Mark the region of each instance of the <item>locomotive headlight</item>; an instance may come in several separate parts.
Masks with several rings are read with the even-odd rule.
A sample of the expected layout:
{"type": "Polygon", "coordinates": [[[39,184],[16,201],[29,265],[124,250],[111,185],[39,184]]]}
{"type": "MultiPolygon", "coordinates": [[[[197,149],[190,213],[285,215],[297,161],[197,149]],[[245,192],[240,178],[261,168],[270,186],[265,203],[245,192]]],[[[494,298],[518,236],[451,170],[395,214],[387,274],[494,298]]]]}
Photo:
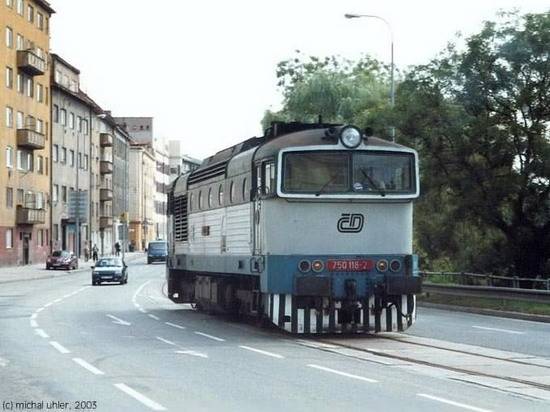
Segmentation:
{"type": "Polygon", "coordinates": [[[320,260],[314,260],[312,263],[312,269],[313,271],[318,273],[322,271],[324,268],[324,263],[320,260]]]}
{"type": "Polygon", "coordinates": [[[305,273],[309,272],[311,268],[311,262],[307,260],[301,260],[298,265],[298,270],[299,268],[300,272],[305,273]]]}
{"type": "Polygon", "coordinates": [[[340,133],[340,139],[343,145],[348,148],[356,148],[361,142],[361,137],[362,139],[361,132],[356,127],[352,126],[345,126],[340,133]]]}
{"type": "Polygon", "coordinates": [[[386,272],[388,269],[388,261],[384,259],[380,259],[376,264],[376,267],[379,272],[386,272]]]}

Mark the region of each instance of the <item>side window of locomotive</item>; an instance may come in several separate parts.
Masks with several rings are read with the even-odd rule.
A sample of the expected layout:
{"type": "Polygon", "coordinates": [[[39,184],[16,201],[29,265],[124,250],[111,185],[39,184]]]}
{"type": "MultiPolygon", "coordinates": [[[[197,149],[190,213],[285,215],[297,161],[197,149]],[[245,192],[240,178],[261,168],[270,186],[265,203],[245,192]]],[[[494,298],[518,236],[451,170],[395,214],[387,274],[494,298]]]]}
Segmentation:
{"type": "Polygon", "coordinates": [[[236,200],[235,197],[235,186],[233,181],[231,181],[230,186],[230,198],[229,198],[231,205],[236,200]]]}
{"type": "Polygon", "coordinates": [[[247,189],[247,179],[245,178],[243,179],[242,188],[242,200],[246,202],[247,200],[248,202],[247,189]]]}
{"type": "Polygon", "coordinates": [[[274,163],[275,162],[271,161],[263,163],[262,171],[263,189],[263,194],[267,195],[275,193],[275,168],[274,163]]]}
{"type": "Polygon", "coordinates": [[[202,210],[203,206],[203,202],[202,191],[203,190],[199,191],[198,198],[198,209],[201,210],[202,210]]]}
{"type": "Polygon", "coordinates": [[[193,201],[194,197],[192,191],[189,196],[189,211],[192,211],[193,209],[193,201]]]}
{"type": "Polygon", "coordinates": [[[223,206],[223,193],[224,195],[223,188],[223,184],[221,184],[219,185],[218,194],[218,202],[220,206],[223,206]]]}
{"type": "Polygon", "coordinates": [[[212,202],[213,198],[212,188],[209,188],[208,195],[208,208],[212,208],[213,200],[212,202]]]}

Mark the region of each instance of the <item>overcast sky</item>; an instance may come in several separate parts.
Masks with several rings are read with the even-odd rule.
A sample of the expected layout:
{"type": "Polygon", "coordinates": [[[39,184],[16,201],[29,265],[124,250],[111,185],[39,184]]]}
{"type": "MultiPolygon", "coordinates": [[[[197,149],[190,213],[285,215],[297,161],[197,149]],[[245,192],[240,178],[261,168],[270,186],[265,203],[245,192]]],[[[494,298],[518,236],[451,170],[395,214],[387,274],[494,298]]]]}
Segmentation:
{"type": "Polygon", "coordinates": [[[182,139],[186,154],[201,158],[254,135],[262,135],[260,121],[266,108],[280,108],[281,98],[276,86],[275,67],[278,62],[293,56],[296,49],[311,55],[338,55],[354,59],[364,52],[389,63],[390,36],[384,24],[373,19],[347,20],[342,17],[344,13],[376,14],[388,20],[394,29],[395,63],[400,68],[426,62],[435,56],[459,30],[467,35],[479,30],[483,21],[493,19],[499,9],[510,10],[515,8],[523,12],[548,12],[548,0],[470,0],[454,1],[432,0],[338,0],[232,0],[49,0],[56,13],[52,19],[52,50],[81,70],[81,88],[92,96],[104,109],[112,111],[114,116],[153,116],[155,138],[182,139]]]}

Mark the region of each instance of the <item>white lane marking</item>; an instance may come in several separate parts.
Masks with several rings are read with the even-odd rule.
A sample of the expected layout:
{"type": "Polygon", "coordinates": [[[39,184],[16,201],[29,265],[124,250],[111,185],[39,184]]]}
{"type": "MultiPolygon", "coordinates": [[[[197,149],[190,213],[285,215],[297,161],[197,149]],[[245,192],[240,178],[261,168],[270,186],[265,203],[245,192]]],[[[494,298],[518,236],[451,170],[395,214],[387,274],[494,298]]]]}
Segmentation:
{"type": "Polygon", "coordinates": [[[151,282],[151,280],[148,281],[144,283],[137,289],[132,298],[132,302],[136,303],[137,301],[137,297],[138,295],[141,291],[147,284],[151,282]]]}
{"type": "Polygon", "coordinates": [[[277,354],[254,348],[248,346],[240,345],[239,346],[240,348],[258,353],[276,358],[281,359],[285,358],[284,357],[284,356],[277,354]]]}
{"type": "Polygon", "coordinates": [[[194,332],[194,333],[216,341],[223,342],[225,341],[225,339],[217,337],[204,333],[197,331],[194,332]]]}
{"type": "Polygon", "coordinates": [[[54,341],[50,341],[49,343],[61,353],[64,354],[70,353],[70,351],[60,344],[58,342],[54,341]]]}
{"type": "Polygon", "coordinates": [[[106,316],[112,319],[113,319],[112,323],[127,326],[131,325],[131,323],[123,320],[113,315],[107,314],[106,315],[106,316]]]}
{"type": "Polygon", "coordinates": [[[174,352],[180,354],[185,354],[198,357],[204,358],[208,358],[208,355],[203,353],[198,352],[191,350],[179,350],[174,352]]]}
{"type": "Polygon", "coordinates": [[[474,328],[484,330],[500,332],[511,334],[515,334],[522,335],[526,333],[524,332],[516,331],[505,329],[493,328],[489,327],[477,326],[472,326],[472,328],[474,328]]]}
{"type": "Polygon", "coordinates": [[[152,314],[148,314],[149,317],[156,320],[160,320],[160,318],[155,315],[152,314]]]}
{"type": "Polygon", "coordinates": [[[0,367],[5,367],[9,364],[9,360],[8,360],[4,358],[0,357],[0,367]]]}
{"type": "Polygon", "coordinates": [[[33,313],[30,317],[30,319],[36,319],[37,315],[37,313],[33,313]]]}
{"type": "Polygon", "coordinates": [[[173,342],[168,340],[158,336],[155,338],[161,341],[170,345],[177,345],[173,342]]]}
{"type": "Polygon", "coordinates": [[[309,364],[306,366],[317,369],[336,374],[338,375],[347,377],[360,380],[371,383],[377,383],[378,381],[373,379],[364,377],[362,376],[351,374],[344,372],[325,367],[318,365],[313,364],[309,364]]]}
{"type": "Polygon", "coordinates": [[[42,307],[38,309],[37,308],[36,313],[38,313],[42,312],[42,311],[46,308],[42,307]]]}
{"type": "Polygon", "coordinates": [[[163,411],[167,409],[161,405],[124,384],[125,383],[118,383],[113,385],[114,386],[140,402],[153,410],[158,411],[163,411]]]}
{"type": "Polygon", "coordinates": [[[64,299],[68,298],[72,296],[72,294],[67,294],[63,296],[64,299]]]}
{"type": "Polygon", "coordinates": [[[33,329],[34,328],[38,327],[38,322],[37,324],[36,320],[32,319],[30,319],[30,325],[33,329]]]}
{"type": "Polygon", "coordinates": [[[165,322],[166,325],[171,326],[175,328],[182,329],[186,329],[186,327],[185,326],[181,326],[170,322],[165,322]]]}
{"type": "Polygon", "coordinates": [[[139,306],[139,311],[143,313],[147,313],[148,312],[144,309],[140,307],[139,306]]]}
{"type": "Polygon", "coordinates": [[[51,302],[49,302],[45,304],[44,307],[45,308],[46,308],[52,305],[54,303],[51,302]]]}
{"type": "Polygon", "coordinates": [[[421,393],[416,394],[421,397],[447,404],[455,406],[461,408],[478,412],[491,412],[490,410],[484,409],[469,405],[453,401],[443,398],[421,393]]]}
{"type": "Polygon", "coordinates": [[[57,298],[59,299],[56,299],[52,302],[57,303],[58,303],[62,301],[62,298],[57,298]]]}
{"type": "Polygon", "coordinates": [[[46,332],[42,329],[35,329],[35,333],[40,336],[44,338],[49,338],[49,335],[45,333],[46,332]]]}
{"type": "Polygon", "coordinates": [[[92,373],[96,375],[104,375],[104,372],[95,367],[87,362],[80,358],[73,358],[74,363],[75,362],[92,373]]]}

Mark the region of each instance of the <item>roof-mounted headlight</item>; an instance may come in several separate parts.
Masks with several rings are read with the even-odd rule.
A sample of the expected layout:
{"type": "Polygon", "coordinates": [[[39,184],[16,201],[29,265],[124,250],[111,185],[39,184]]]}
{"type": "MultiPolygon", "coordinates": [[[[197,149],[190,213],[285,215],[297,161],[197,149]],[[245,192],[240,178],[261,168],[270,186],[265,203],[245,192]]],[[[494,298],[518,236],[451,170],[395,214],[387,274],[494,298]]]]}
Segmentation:
{"type": "Polygon", "coordinates": [[[346,126],[340,130],[340,140],[344,146],[351,149],[358,147],[361,142],[362,137],[361,133],[359,129],[353,126],[346,126]]]}

